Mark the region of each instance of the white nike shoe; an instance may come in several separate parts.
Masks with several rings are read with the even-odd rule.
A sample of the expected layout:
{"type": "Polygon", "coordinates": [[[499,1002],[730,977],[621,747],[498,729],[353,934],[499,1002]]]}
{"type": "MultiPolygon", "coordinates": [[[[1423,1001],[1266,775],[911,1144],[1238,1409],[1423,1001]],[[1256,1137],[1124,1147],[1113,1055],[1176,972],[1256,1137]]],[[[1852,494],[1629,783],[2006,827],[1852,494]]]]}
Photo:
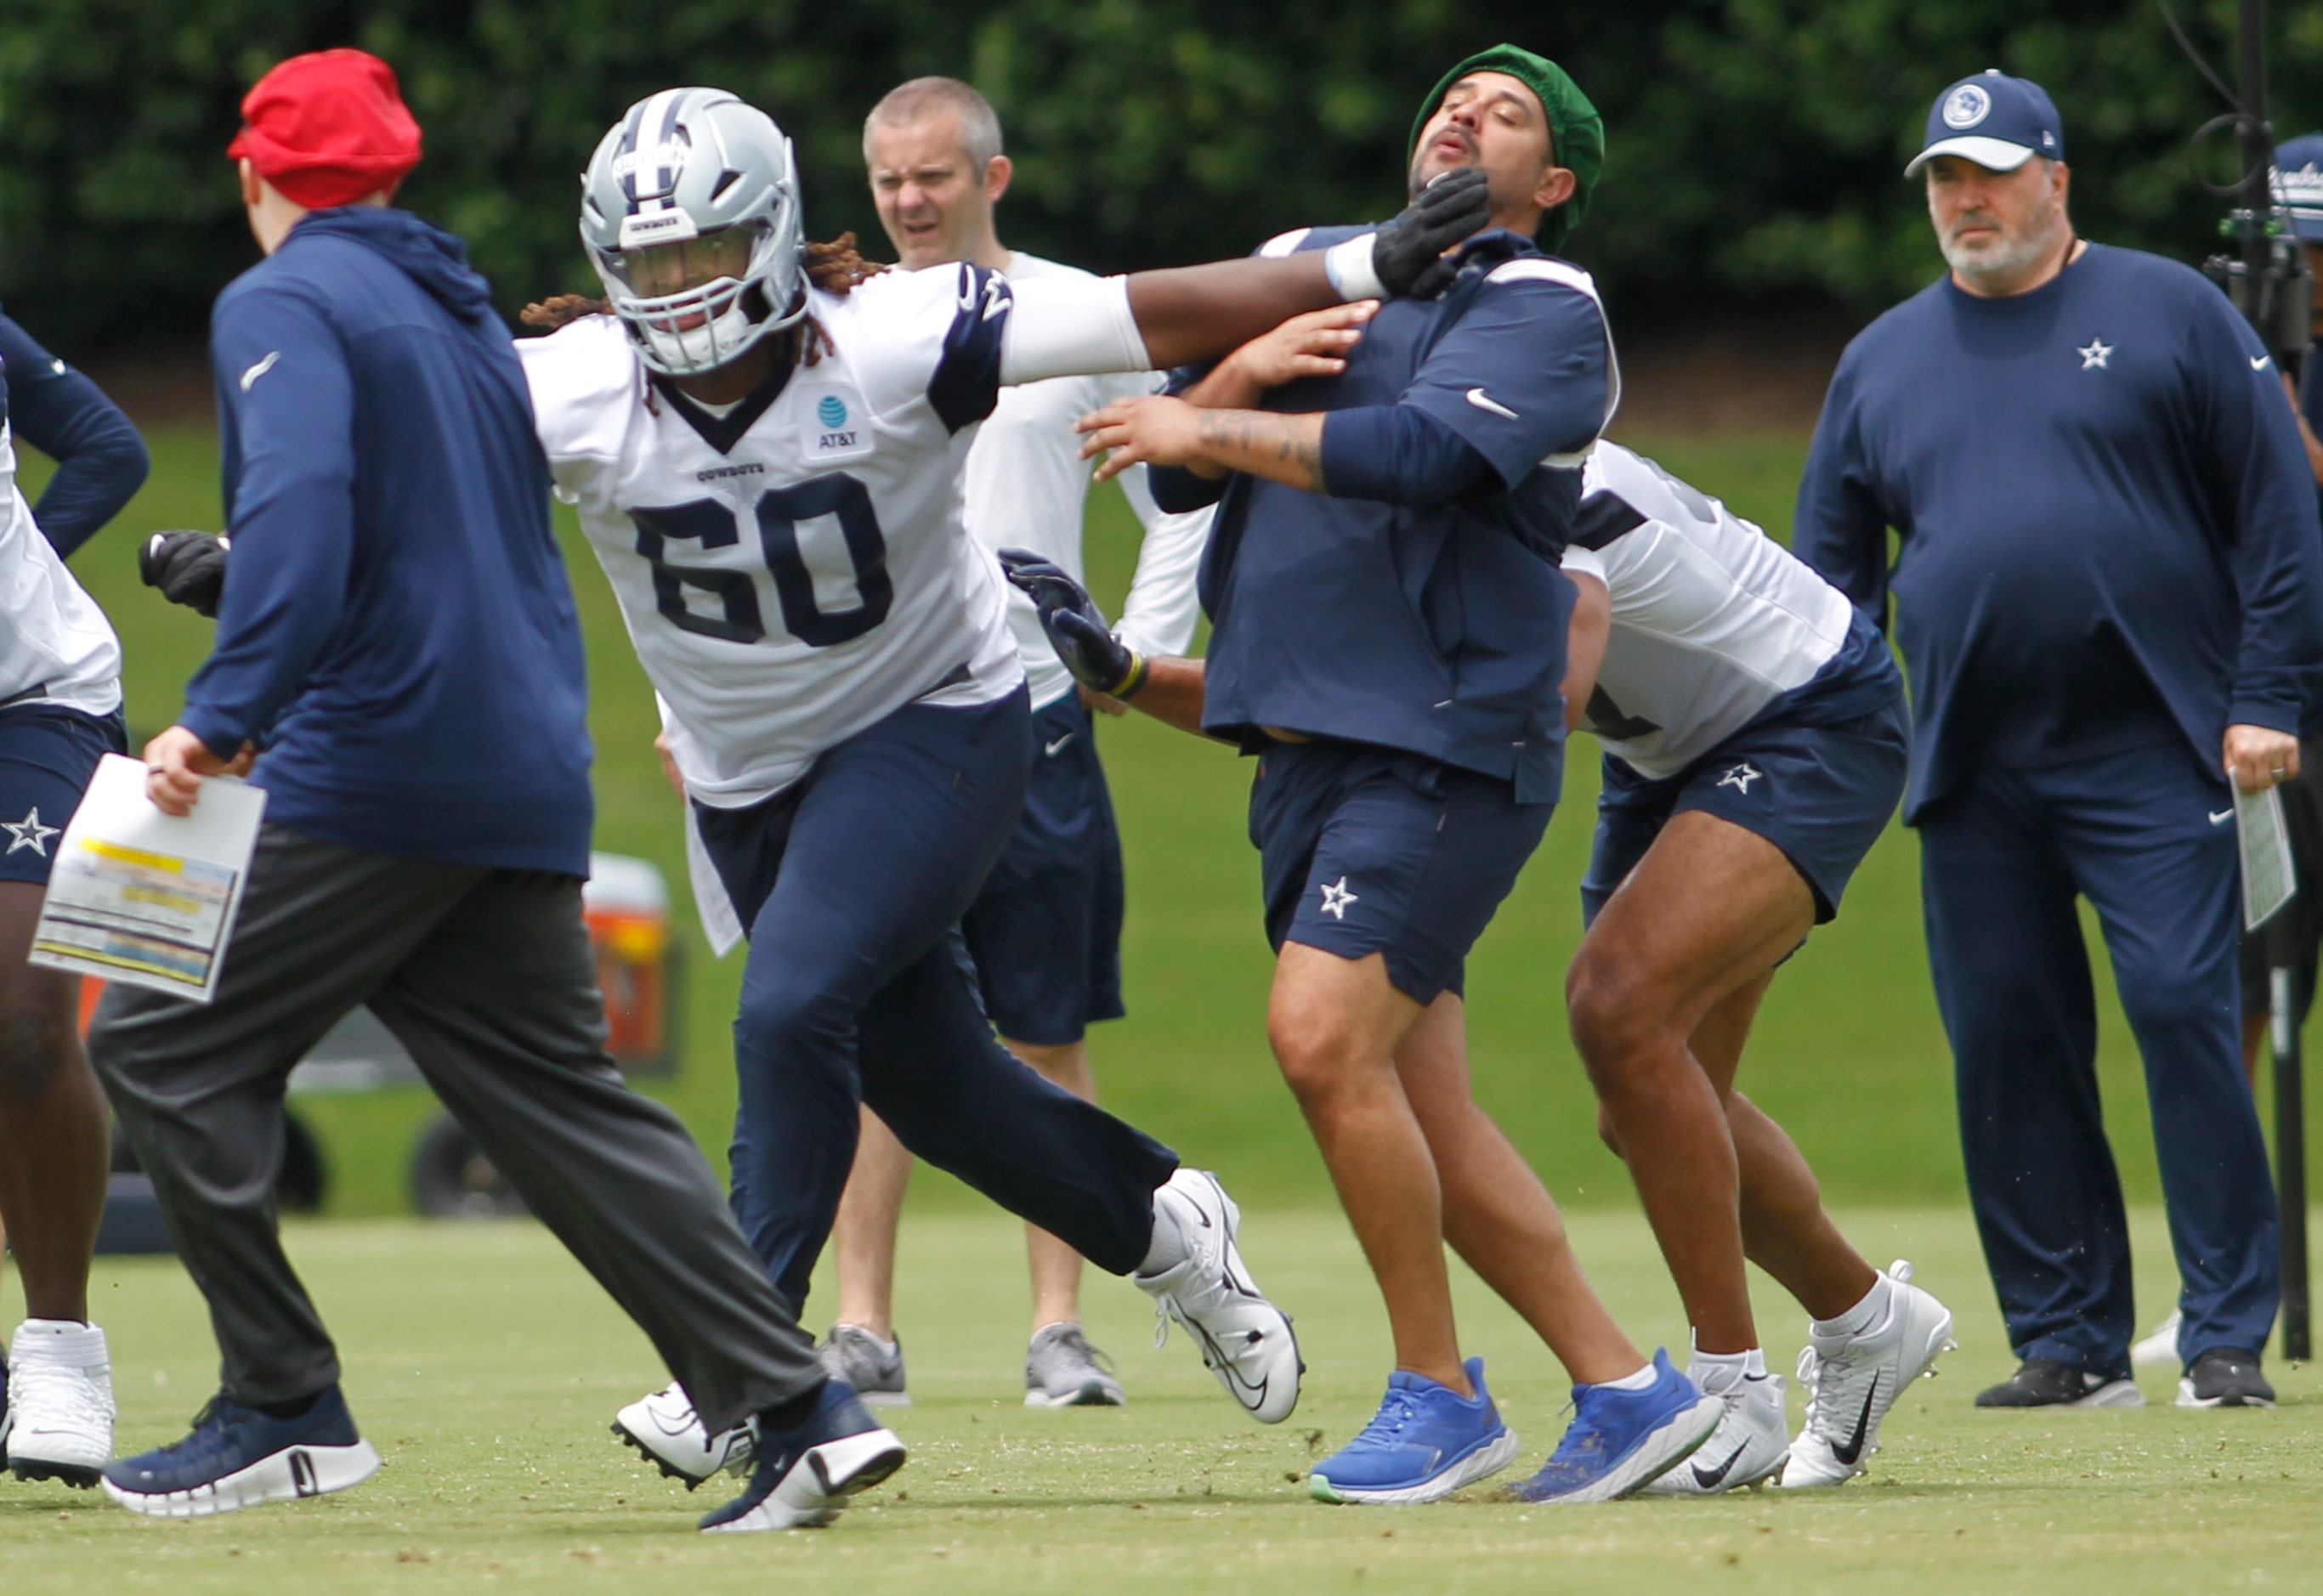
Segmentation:
{"type": "Polygon", "coordinates": [[[54,1480],[76,1488],[93,1488],[111,1457],[116,1409],[110,1377],[109,1354],[102,1329],[76,1322],[27,1319],[16,1331],[10,1346],[6,1455],[10,1470],[20,1481],[54,1480]]]}
{"type": "Polygon", "coordinates": [[[611,1427],[617,1437],[656,1464],[665,1477],[684,1480],[689,1491],[721,1472],[748,1474],[753,1455],[753,1441],[747,1424],[712,1436],[705,1429],[681,1384],[674,1382],[664,1390],[648,1395],[621,1408],[611,1427]]]}
{"type": "Polygon", "coordinates": [[[1786,1383],[1781,1376],[1770,1373],[1748,1376],[1719,1394],[1725,1406],[1719,1426],[1692,1455],[1647,1484],[1639,1495],[1708,1496],[1757,1485],[1783,1469],[1790,1444],[1785,1401],[1786,1383]]]}
{"type": "Polygon", "coordinates": [[[2148,1335],[2135,1343],[2129,1354],[2134,1366],[2178,1366],[2181,1362],[2177,1343],[2182,1322],[2182,1311],[2174,1310],[2148,1335]]]}
{"type": "Polygon", "coordinates": [[[1813,1332],[1799,1362],[1798,1377],[1807,1396],[1806,1422],[1789,1452],[1779,1481],[1786,1489],[1836,1485],[1866,1472],[1881,1422],[1910,1380],[1931,1372],[1937,1356],[1953,1346],[1951,1313],[1929,1293],[1909,1284],[1913,1266],[1900,1260],[1890,1267],[1888,1311],[1883,1323],[1854,1335],[1829,1336],[1813,1332]]]}
{"type": "Polygon", "coordinates": [[[1295,1408],[1304,1371],[1289,1316],[1261,1294],[1252,1280],[1235,1243],[1240,1212],[1213,1174],[1181,1168],[1154,1194],[1155,1225],[1173,1224],[1183,1239],[1188,1254],[1180,1262],[1156,1274],[1133,1274],[1134,1282],[1156,1299],[1156,1346],[1165,1344],[1171,1319],[1187,1327],[1199,1344],[1205,1364],[1238,1404],[1262,1423],[1281,1423],[1295,1408]]]}

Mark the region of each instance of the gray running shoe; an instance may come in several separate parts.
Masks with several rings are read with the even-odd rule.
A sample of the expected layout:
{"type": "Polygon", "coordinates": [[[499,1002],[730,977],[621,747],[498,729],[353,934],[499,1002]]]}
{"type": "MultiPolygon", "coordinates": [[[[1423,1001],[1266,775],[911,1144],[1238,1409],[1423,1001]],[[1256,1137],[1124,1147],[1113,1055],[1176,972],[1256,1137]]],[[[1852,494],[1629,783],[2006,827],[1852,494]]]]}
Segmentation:
{"type": "Polygon", "coordinates": [[[911,1403],[899,1338],[886,1343],[864,1327],[846,1324],[834,1325],[818,1353],[828,1377],[851,1384],[867,1408],[907,1406],[911,1403]]]}
{"type": "Polygon", "coordinates": [[[1026,1407],[1125,1406],[1125,1394],[1106,1355],[1090,1344],[1079,1324],[1065,1322],[1043,1326],[1031,1340],[1025,1362],[1026,1407]]]}

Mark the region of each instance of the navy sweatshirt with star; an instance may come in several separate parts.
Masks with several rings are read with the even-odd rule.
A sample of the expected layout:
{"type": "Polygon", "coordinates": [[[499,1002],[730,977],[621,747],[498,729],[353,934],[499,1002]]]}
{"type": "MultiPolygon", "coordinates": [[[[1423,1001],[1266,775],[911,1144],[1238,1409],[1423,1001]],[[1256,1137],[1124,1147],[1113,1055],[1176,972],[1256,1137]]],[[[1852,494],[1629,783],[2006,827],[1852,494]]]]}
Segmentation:
{"type": "Polygon", "coordinates": [[[2190,268],[2143,252],[2092,245],[2049,284],[2010,298],[1978,298],[1943,279],[1881,316],[1850,344],[1832,381],[1799,494],[1794,550],[1883,626],[1894,596],[1894,632],[1910,675],[1917,729],[1905,818],[1913,820],[1979,766],[2035,767],[2184,739],[2222,785],[2222,736],[2236,722],[2295,732],[2323,679],[2323,536],[2315,486],[2278,370],[2223,293],[2190,268]]]}

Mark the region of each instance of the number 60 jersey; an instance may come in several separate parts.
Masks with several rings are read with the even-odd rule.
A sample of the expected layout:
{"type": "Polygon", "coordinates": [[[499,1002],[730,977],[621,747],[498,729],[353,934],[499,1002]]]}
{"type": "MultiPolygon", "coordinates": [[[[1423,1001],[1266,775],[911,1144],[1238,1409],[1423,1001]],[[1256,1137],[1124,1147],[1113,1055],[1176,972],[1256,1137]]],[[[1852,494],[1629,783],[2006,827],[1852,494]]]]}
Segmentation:
{"type": "MultiPolygon", "coordinates": [[[[810,315],[830,338],[819,361],[719,414],[648,376],[618,321],[592,316],[544,338],[519,340],[539,433],[560,495],[574,503],[659,699],[667,739],[692,795],[714,807],[745,807],[796,781],[821,753],[912,702],[967,706],[997,700],[1024,680],[996,561],[965,530],[960,482],[974,429],[996,401],[1014,294],[1004,277],[966,264],[877,276],[841,297],[810,289],[810,315]]],[[[1107,362],[1088,370],[1135,369],[1144,353],[1134,338],[1107,362]]]]}

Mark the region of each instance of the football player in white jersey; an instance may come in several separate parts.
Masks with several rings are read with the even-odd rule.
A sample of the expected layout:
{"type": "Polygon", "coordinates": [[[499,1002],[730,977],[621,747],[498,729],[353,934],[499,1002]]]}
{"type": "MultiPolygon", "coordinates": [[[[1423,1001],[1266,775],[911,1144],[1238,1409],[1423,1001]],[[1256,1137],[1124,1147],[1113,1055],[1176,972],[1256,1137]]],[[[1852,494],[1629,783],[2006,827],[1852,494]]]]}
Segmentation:
{"type": "MultiPolygon", "coordinates": [[[[1121,848],[1090,711],[1109,702],[1078,688],[1050,647],[1030,600],[1010,590],[1010,619],[1030,689],[1036,743],[1024,816],[962,923],[987,1011],[1009,1050],[1052,1081],[1091,1102],[1097,1095],[1085,1035],[1088,1023],[1123,1016],[1118,954],[1124,903],[1121,848]]],[[[865,154],[877,210],[902,268],[921,271],[966,260],[1005,274],[1012,282],[1088,274],[1001,244],[993,215],[1013,171],[994,109],[971,86],[952,78],[919,78],[889,91],[865,120],[865,154]]],[[[1079,577],[1089,465],[1079,458],[1073,421],[1116,399],[1154,390],[1157,375],[1060,377],[1005,390],[969,451],[965,477],[967,527],[987,547],[1032,547],[1079,577]]],[[[840,1303],[824,1360],[873,1403],[908,1402],[901,1344],[891,1317],[895,1237],[912,1159],[869,1110],[832,1234],[840,1303]]],[[[1114,1405],[1125,1399],[1120,1382],[1079,1325],[1080,1257],[1057,1237],[1032,1226],[1028,1237],[1033,1301],[1024,1380],[1028,1407],[1114,1405]]],[[[1145,653],[1182,656],[1191,640],[1198,610],[1194,582],[1213,512],[1169,515],[1154,506],[1141,467],[1120,479],[1145,534],[1119,628],[1145,653]]]]}
{"type": "Polygon", "coordinates": [[[1783,1130],[1732,1087],[1749,1026],[1777,966],[1837,911],[1847,881],[1885,828],[1902,791],[1910,729],[1902,681],[1882,640],[1841,594],[1749,522],[1626,448],[1602,443],[1585,468],[1582,508],[1562,562],[1588,610],[1610,624],[1593,676],[1579,656],[1567,684],[1568,715],[1599,736],[1605,753],[1595,852],[1582,890],[1588,932],[1567,976],[1568,1019],[1601,1101],[1601,1130],[1628,1161],[1695,1330],[1692,1376],[1728,1405],[1721,1428],[1693,1459],[1648,1489],[1678,1494],[1712,1494],[1776,1474],[1789,1487],[1839,1484],[1864,1471],[1891,1404],[1950,1343],[1951,1315],[1898,1265],[1881,1276],[1844,1239],[1822,1207],[1813,1174],[1783,1130]],[[1798,1368],[1808,1392],[1806,1424],[1795,1443],[1787,1433],[1781,1380],[1768,1371],[1747,1297],[1746,1254],[1779,1280],[1811,1314],[1810,1342],[1798,1368]]]}
{"type": "Polygon", "coordinates": [[[41,530],[16,484],[14,448],[0,392],[0,1215],[23,1277],[28,1318],[14,1331],[0,1399],[0,1452],[17,1478],[93,1487],[112,1454],[115,1408],[105,1333],[88,1321],[87,1277],[107,1188],[111,1117],[78,1041],[78,978],[26,962],[59,840],[101,756],[125,752],[117,640],[105,616],[78,584],[41,530]]]}
{"type": "MultiPolygon", "coordinates": [[[[1567,721],[1596,731],[1607,751],[1599,831],[1583,899],[1591,927],[1567,982],[1574,1033],[1604,1104],[1600,1128],[1630,1162],[1696,1329],[1693,1378],[1726,1404],[1719,1428],[1693,1457],[1644,1488],[1658,1494],[1715,1494],[1777,1474],[1788,1485],[1837,1484],[1862,1472],[1895,1397],[1950,1344],[1951,1315],[1899,1266],[1883,1277],[1845,1242],[1823,1210],[1813,1175],[1783,1131],[1731,1087],[1747,1031],[1775,966],[1835,911],[1847,879],[1885,827],[1902,789],[1909,724],[1900,678],[1883,644],[1842,596],[1748,521],[1629,450],[1600,441],[1584,466],[1584,498],[1562,564],[1579,590],[1566,682],[1567,721]],[[1793,1292],[1814,1318],[1800,1372],[1809,1390],[1807,1424],[1792,1442],[1779,1380],[1766,1370],[1741,1278],[1747,1252],[1793,1292]],[[1674,1104],[1709,1113],[1708,1149],[1684,1145],[1661,1129],[1674,1104]],[[1730,1266],[1727,1297],[1705,1261],[1730,1266]]],[[[1202,730],[1202,663],[1146,657],[1108,630],[1083,590],[1047,562],[1010,550],[1003,564],[1035,601],[1060,656],[1085,683],[1134,682],[1134,706],[1188,730],[1202,730]]],[[[1235,370],[1262,385],[1328,369],[1356,332],[1341,312],[1304,316],[1237,353],[1235,370]]]]}
{"type": "MultiPolygon", "coordinates": [[[[956,926],[1015,826],[1031,762],[1031,714],[1000,570],[962,519],[960,467],[1002,385],[1080,372],[1143,370],[1226,349],[1297,311],[1410,288],[1486,211],[1480,183],[1438,183],[1399,219],[1321,261],[1240,261],[1099,281],[1060,275],[1016,284],[982,266],[871,275],[832,260],[810,280],[791,146],[769,118],[723,91],[688,87],[649,96],[608,133],[583,177],[582,231],[612,311],[521,345],[543,445],[560,492],[576,505],[660,701],[668,750],[686,789],[697,898],[721,947],[751,940],[735,1039],[740,1091],[732,1160],[735,1210],[784,1296],[800,1305],[853,1160],[859,1103],[871,1105],[910,1149],[1150,1291],[1162,1313],[1188,1325],[1228,1392],[1262,1421],[1280,1421],[1295,1403],[1300,1366],[1288,1320],[1251,1286],[1235,1247],[1235,1209],[1213,1178],[1180,1168],[1169,1150],[1021,1066],[993,1038],[958,945],[956,926]]],[[[671,1472],[696,1481],[739,1459],[739,1435],[705,1435],[675,1387],[624,1409],[616,1429],[671,1472]]]]}

